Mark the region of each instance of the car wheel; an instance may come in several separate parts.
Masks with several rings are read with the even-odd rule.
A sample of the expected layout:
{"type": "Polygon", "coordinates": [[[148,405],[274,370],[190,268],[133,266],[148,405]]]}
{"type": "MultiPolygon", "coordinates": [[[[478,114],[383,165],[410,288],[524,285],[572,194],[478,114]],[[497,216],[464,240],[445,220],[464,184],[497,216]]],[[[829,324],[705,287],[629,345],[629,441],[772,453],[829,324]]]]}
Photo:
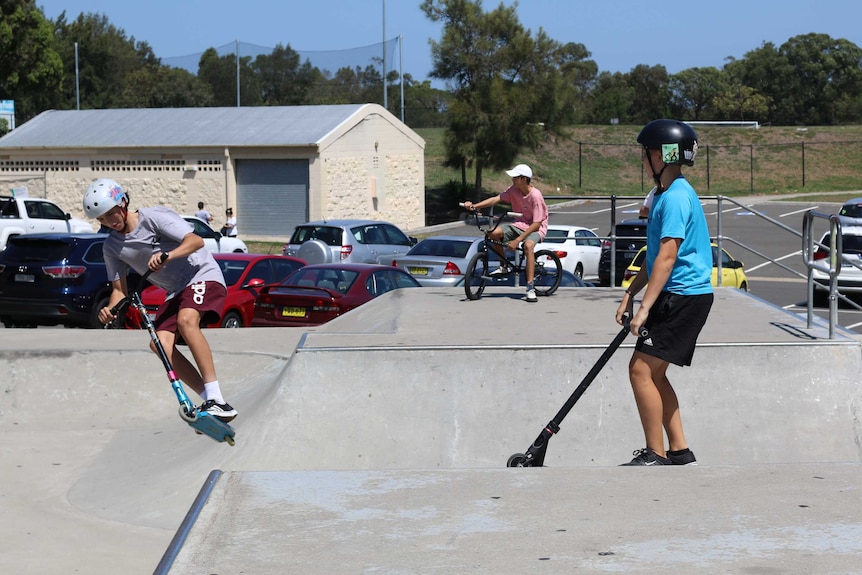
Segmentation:
{"type": "Polygon", "coordinates": [[[221,322],[221,328],[238,328],[243,327],[242,319],[241,319],[240,315],[235,312],[228,312],[224,317],[221,322]]]}
{"type": "Polygon", "coordinates": [[[574,273],[575,276],[580,279],[583,279],[583,267],[581,263],[578,263],[575,268],[574,273]]]}

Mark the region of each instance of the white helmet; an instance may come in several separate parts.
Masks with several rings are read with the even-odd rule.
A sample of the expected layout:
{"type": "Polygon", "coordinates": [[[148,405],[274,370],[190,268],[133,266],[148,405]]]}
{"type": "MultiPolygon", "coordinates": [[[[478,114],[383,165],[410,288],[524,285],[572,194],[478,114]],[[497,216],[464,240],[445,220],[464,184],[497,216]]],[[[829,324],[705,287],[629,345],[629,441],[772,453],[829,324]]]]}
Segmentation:
{"type": "Polygon", "coordinates": [[[123,202],[124,198],[128,203],[128,198],[120,185],[111,179],[99,179],[90,185],[83,198],[83,208],[86,215],[92,218],[97,218],[116,206],[124,207],[123,202]]]}

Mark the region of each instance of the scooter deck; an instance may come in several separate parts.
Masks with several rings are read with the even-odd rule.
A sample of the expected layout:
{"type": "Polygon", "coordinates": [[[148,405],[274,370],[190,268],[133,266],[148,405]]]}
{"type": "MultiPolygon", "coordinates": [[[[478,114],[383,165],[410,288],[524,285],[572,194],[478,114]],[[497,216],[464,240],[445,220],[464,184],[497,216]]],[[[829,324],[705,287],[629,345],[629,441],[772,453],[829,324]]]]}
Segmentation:
{"type": "Polygon", "coordinates": [[[190,421],[184,418],[187,423],[198,432],[209,437],[218,442],[225,442],[232,446],[235,444],[235,431],[232,426],[219,420],[219,419],[208,413],[204,412],[199,412],[195,419],[190,421]]]}

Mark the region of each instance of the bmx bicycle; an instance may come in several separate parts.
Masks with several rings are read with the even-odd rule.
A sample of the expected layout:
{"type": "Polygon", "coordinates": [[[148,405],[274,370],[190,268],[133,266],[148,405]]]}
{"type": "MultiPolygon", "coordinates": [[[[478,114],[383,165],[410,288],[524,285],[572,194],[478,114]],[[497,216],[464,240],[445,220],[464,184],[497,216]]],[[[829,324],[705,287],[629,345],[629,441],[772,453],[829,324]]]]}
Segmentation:
{"type": "MultiPolygon", "coordinates": [[[[493,245],[502,246],[506,251],[507,243],[492,239],[490,235],[500,224],[506,216],[517,217],[519,213],[511,212],[498,216],[489,215],[486,220],[476,209],[471,210],[475,218],[477,228],[483,233],[484,239],[479,247],[479,251],[471,259],[466,268],[464,282],[465,293],[468,299],[477,300],[481,297],[487,285],[498,279],[513,275],[517,278],[526,271],[526,261],[523,246],[519,245],[513,257],[505,256],[501,259],[499,254],[493,250],[493,245]],[[491,274],[500,264],[509,267],[507,272],[491,274]],[[482,221],[487,221],[487,226],[483,227],[482,221]]],[[[534,288],[538,296],[550,296],[558,289],[562,280],[562,266],[559,258],[555,252],[545,249],[534,251],[534,288]]],[[[459,206],[464,207],[463,203],[459,206]]]]}

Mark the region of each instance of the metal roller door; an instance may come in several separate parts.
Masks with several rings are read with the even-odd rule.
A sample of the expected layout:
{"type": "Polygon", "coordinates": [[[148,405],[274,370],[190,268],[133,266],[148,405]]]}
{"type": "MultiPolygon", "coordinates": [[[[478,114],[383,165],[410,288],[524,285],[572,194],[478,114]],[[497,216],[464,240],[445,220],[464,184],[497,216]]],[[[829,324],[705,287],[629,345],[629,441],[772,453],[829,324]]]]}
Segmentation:
{"type": "Polygon", "coordinates": [[[290,234],[295,226],[307,221],[308,209],[309,167],[307,160],[236,160],[237,180],[237,225],[240,236],[249,235],[265,235],[286,236],[290,234]]]}

